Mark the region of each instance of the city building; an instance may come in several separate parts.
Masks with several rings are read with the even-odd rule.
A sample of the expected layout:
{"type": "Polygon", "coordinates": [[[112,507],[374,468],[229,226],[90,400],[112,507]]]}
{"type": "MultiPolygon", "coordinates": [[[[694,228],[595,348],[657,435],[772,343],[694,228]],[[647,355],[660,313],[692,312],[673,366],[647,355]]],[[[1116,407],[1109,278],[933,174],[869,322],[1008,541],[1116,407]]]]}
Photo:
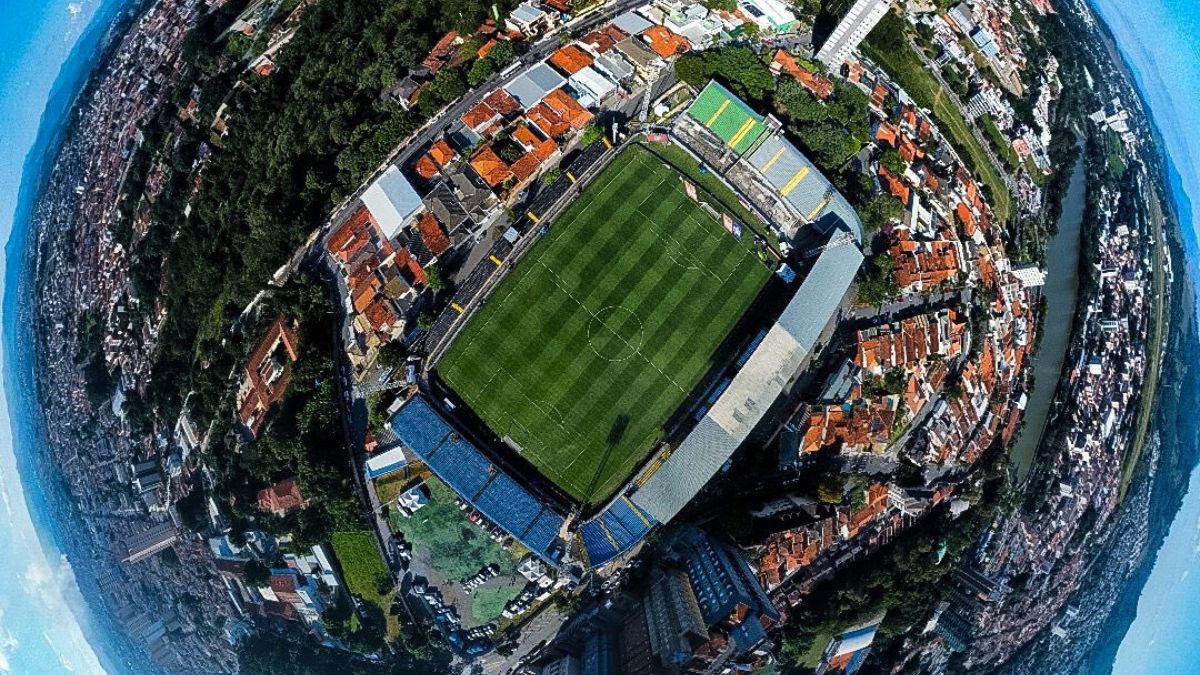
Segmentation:
{"type": "Polygon", "coordinates": [[[392,165],[363,192],[362,200],[385,237],[390,240],[397,236],[411,217],[417,214],[423,207],[420,196],[398,168],[392,165]]]}
{"type": "Polygon", "coordinates": [[[160,552],[173,545],[178,538],[178,532],[173,524],[169,522],[162,522],[146,530],[128,537],[125,542],[126,551],[121,560],[126,563],[136,563],[146,559],[160,552]]]}
{"type": "Polygon", "coordinates": [[[852,675],[859,670],[868,655],[882,619],[881,616],[865,624],[854,627],[834,637],[826,648],[815,671],[815,675],[852,675]]]}
{"type": "Polygon", "coordinates": [[[237,396],[238,416],[245,430],[252,439],[257,437],[270,409],[281,401],[291,380],[291,364],[297,360],[297,339],[280,316],[273,322],[268,332],[247,363],[237,396]]]}
{"type": "Polygon", "coordinates": [[[257,492],[257,504],[259,509],[265,512],[280,516],[292,510],[305,507],[306,502],[300,491],[297,478],[287,478],[257,492]]]}
{"type": "Polygon", "coordinates": [[[857,0],[841,20],[816,54],[816,58],[833,70],[838,70],[850,55],[891,7],[891,0],[857,0]]]}

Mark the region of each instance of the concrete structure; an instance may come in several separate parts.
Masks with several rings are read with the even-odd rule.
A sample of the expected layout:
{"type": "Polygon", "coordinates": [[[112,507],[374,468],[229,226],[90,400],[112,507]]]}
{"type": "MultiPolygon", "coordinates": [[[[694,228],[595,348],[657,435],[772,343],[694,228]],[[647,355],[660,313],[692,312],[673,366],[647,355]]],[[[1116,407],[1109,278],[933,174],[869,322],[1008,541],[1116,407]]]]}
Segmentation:
{"type": "Polygon", "coordinates": [[[129,563],[136,563],[146,559],[172,546],[178,537],[178,532],[171,522],[160,523],[149,529],[129,537],[126,541],[126,553],[122,558],[122,562],[129,563]]]}
{"type": "Polygon", "coordinates": [[[397,167],[392,165],[381,176],[364,191],[362,200],[384,236],[389,239],[395,239],[409,219],[423,208],[421,198],[413,187],[397,167]]]}
{"type": "Polygon", "coordinates": [[[784,33],[791,32],[795,26],[796,17],[787,4],[778,0],[741,0],[738,4],[739,9],[751,18],[762,31],[770,33],[784,33]]]}
{"type": "Polygon", "coordinates": [[[853,50],[858,46],[890,8],[892,0],[857,0],[838,24],[817,53],[816,58],[833,70],[839,69],[853,50]]]}
{"type": "Polygon", "coordinates": [[[780,317],[722,395],[664,463],[631,498],[634,504],[660,523],[667,523],[698,493],[729,459],[804,366],[819,337],[829,323],[834,320],[862,262],[862,254],[853,240],[825,249],[780,317]]]}
{"type": "Polygon", "coordinates": [[[560,74],[544,62],[538,62],[503,88],[509,94],[525,109],[529,109],[538,103],[551,91],[564,85],[566,81],[560,74]]]}
{"type": "Polygon", "coordinates": [[[1046,272],[1038,267],[1036,264],[1030,263],[1030,264],[1018,266],[1011,269],[1012,274],[1020,281],[1025,288],[1037,287],[1045,284],[1046,280],[1046,272]]]}

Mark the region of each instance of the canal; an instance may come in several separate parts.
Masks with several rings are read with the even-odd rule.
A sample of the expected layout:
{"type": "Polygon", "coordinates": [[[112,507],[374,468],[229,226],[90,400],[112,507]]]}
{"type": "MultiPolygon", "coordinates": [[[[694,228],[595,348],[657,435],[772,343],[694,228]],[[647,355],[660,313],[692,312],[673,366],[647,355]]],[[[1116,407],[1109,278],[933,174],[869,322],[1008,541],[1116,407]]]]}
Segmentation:
{"type": "Polygon", "coordinates": [[[1018,484],[1025,480],[1032,465],[1047,422],[1069,344],[1078,291],[1078,272],[1081,226],[1086,204],[1086,172],[1081,154],[1074,166],[1058,222],[1058,230],[1047,246],[1047,280],[1042,292],[1047,301],[1047,308],[1039,350],[1034,361],[1034,381],[1024,413],[1025,427],[1013,447],[1011,455],[1013,475],[1018,484]]]}

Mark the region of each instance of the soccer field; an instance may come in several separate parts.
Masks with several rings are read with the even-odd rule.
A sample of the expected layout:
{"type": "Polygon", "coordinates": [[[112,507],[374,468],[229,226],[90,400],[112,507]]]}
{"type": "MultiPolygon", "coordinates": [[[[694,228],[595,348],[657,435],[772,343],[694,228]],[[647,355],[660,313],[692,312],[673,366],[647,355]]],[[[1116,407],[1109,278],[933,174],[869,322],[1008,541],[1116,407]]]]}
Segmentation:
{"type": "Polygon", "coordinates": [[[661,438],[664,425],[709,369],[714,353],[771,275],[749,247],[750,233],[740,242],[686,195],[679,176],[642,147],[632,146],[615,159],[515,267],[460,334],[436,368],[442,377],[496,433],[519,446],[524,457],[574,498],[585,503],[600,503],[620,487],[661,438]]]}

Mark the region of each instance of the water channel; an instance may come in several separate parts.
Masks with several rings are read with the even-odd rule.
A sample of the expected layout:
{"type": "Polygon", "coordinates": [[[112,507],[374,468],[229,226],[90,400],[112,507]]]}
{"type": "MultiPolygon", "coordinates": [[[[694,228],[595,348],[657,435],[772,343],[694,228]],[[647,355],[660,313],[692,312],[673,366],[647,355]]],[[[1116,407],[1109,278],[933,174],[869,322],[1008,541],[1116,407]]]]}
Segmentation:
{"type": "Polygon", "coordinates": [[[1040,347],[1033,364],[1034,385],[1031,390],[1024,414],[1025,426],[1012,449],[1011,455],[1013,475],[1017,483],[1024,482],[1032,465],[1047,422],[1069,344],[1078,291],[1078,273],[1081,226],[1086,204],[1086,172],[1081,154],[1074,166],[1058,222],[1058,230],[1047,246],[1047,280],[1041,291],[1048,301],[1040,347]]]}

